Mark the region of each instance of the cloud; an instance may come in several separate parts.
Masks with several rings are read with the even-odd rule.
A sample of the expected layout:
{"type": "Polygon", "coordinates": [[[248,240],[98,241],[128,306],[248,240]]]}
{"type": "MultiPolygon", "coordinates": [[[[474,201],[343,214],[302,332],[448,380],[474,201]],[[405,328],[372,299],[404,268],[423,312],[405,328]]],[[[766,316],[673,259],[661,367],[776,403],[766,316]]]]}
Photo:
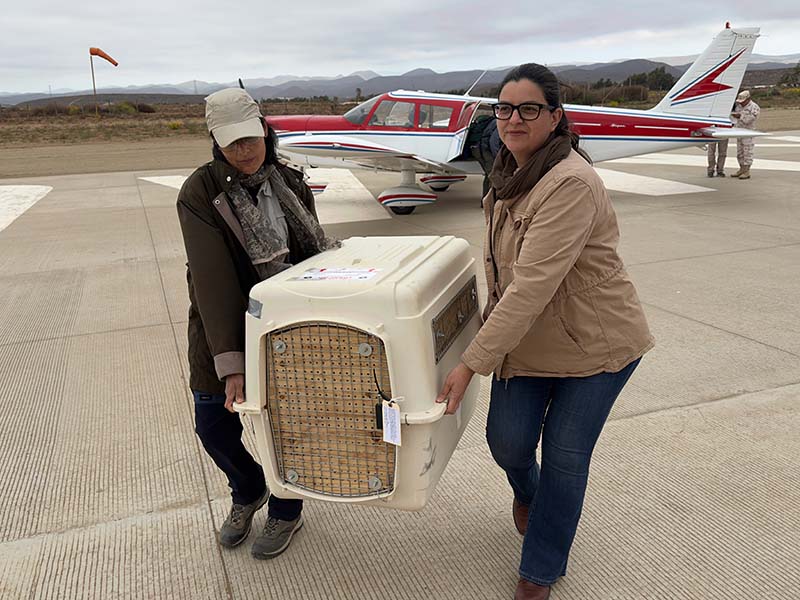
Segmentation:
{"type": "Polygon", "coordinates": [[[120,68],[96,64],[99,86],[176,82],[189,80],[226,81],[291,73],[298,75],[334,75],[364,69],[397,74],[420,66],[443,70],[492,67],[532,60],[547,63],[603,61],[621,58],[690,54],[700,52],[728,19],[736,25],[761,25],[766,37],[757,44],[757,52],[774,54],[800,52],[796,39],[800,20],[787,2],[765,1],[758,4],[758,18],[753,17],[752,3],[713,1],[704,5],[701,17],[694,2],[675,0],[668,6],[624,0],[541,4],[523,0],[510,0],[500,3],[415,0],[375,0],[363,5],[314,0],[290,3],[244,1],[236,3],[175,0],[169,3],[146,0],[137,3],[71,4],[46,0],[36,0],[4,8],[4,34],[0,40],[0,91],[42,91],[48,86],[86,89],[90,84],[88,46],[100,46],[120,62],[120,68]]]}

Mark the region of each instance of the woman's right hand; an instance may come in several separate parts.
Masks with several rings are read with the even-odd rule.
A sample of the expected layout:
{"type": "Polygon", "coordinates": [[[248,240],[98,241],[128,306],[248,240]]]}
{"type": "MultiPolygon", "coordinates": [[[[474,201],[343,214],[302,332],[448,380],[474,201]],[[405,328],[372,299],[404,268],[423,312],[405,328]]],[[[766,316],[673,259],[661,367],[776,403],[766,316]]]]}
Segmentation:
{"type": "Polygon", "coordinates": [[[225,391],[226,397],[224,407],[231,412],[235,412],[233,406],[234,402],[240,404],[245,401],[244,384],[244,374],[233,374],[227,376],[225,379],[225,391]]]}

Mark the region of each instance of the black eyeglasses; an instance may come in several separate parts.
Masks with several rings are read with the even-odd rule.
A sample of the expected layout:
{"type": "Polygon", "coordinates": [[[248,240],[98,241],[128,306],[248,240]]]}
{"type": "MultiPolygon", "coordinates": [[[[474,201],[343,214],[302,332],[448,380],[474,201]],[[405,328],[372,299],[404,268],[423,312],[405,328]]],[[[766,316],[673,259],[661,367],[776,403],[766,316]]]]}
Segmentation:
{"type": "Polygon", "coordinates": [[[536,120],[540,115],[542,109],[546,109],[552,111],[556,108],[549,105],[535,102],[527,102],[517,105],[503,102],[499,102],[492,105],[495,118],[499,120],[508,120],[512,117],[514,110],[517,110],[522,120],[530,121],[536,120]]]}

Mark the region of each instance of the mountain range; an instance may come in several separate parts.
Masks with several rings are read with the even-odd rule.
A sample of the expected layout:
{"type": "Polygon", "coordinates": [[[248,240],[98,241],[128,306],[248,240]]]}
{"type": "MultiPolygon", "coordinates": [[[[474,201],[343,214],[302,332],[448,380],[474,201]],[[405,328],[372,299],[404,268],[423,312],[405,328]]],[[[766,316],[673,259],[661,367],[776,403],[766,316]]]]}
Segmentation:
{"type": "MultiPolygon", "coordinates": [[[[372,71],[360,71],[343,76],[329,77],[298,77],[283,74],[279,77],[242,80],[246,88],[257,99],[323,96],[336,97],[342,100],[354,98],[359,94],[364,99],[393,89],[408,89],[444,92],[468,89],[481,75],[481,69],[440,73],[420,67],[401,75],[382,76],[372,71]]],[[[638,59],[589,64],[553,65],[552,69],[562,81],[577,84],[591,83],[604,78],[620,83],[631,75],[648,72],[660,67],[678,78],[696,57],[685,56],[656,59],[638,59]]],[[[195,102],[198,95],[203,96],[219,89],[237,86],[238,82],[216,83],[195,80],[174,84],[162,84],[98,89],[98,94],[120,94],[141,96],[148,94],[187,96],[186,101],[195,102]]],[[[91,90],[59,90],[54,94],[39,93],[21,94],[8,94],[0,92],[0,104],[11,105],[36,101],[37,104],[58,98],[75,97],[91,94],[91,90]]],[[[747,72],[789,68],[800,62],[800,54],[779,56],[753,55],[747,72]]],[[[487,71],[473,93],[480,93],[499,84],[509,67],[487,71]]]]}

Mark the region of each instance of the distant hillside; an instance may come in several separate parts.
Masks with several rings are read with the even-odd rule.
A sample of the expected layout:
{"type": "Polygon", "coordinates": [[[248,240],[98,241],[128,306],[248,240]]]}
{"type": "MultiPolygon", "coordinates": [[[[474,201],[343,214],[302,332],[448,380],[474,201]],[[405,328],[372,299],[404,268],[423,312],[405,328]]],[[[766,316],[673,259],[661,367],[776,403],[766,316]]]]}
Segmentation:
{"type": "Polygon", "coordinates": [[[791,72],[794,68],[778,68],[767,70],[748,70],[745,74],[742,84],[742,88],[750,88],[758,86],[770,86],[778,84],[783,77],[791,72]]]}
{"type": "MultiPolygon", "coordinates": [[[[361,72],[338,78],[306,78],[283,81],[284,76],[270,80],[260,79],[245,79],[246,88],[257,99],[326,97],[347,100],[355,98],[358,93],[365,98],[396,89],[421,90],[432,92],[448,92],[468,89],[481,74],[481,69],[438,73],[429,69],[420,68],[395,76],[380,76],[370,72],[361,72]],[[280,81],[276,84],[258,85],[265,81],[280,81]]],[[[665,71],[678,78],[689,68],[689,64],[678,66],[642,59],[609,63],[600,63],[580,66],[564,65],[551,67],[562,82],[574,84],[593,83],[601,79],[621,83],[632,75],[649,72],[663,66],[665,71]]],[[[210,91],[237,84],[211,84],[197,81],[171,85],[133,87],[104,90],[98,93],[99,102],[129,101],[155,103],[200,103],[210,91]],[[187,93],[187,87],[193,90],[196,84],[198,94],[187,93]]],[[[75,102],[86,104],[94,103],[89,92],[50,96],[42,94],[0,95],[0,105],[30,104],[39,105],[55,102],[63,105],[75,102]]],[[[788,64],[777,62],[765,62],[749,65],[744,86],[775,85],[787,70],[788,64]]],[[[495,88],[502,80],[509,68],[488,71],[473,90],[475,94],[493,93],[495,88]]]]}
{"type": "Polygon", "coordinates": [[[678,78],[687,70],[689,65],[682,67],[674,67],[666,64],[643,59],[638,59],[602,65],[593,65],[576,68],[567,66],[552,69],[562,81],[573,83],[592,83],[601,79],[609,79],[615,82],[621,82],[632,75],[649,72],[659,67],[664,67],[666,72],[678,78]]]}
{"type": "MultiPolygon", "coordinates": [[[[204,102],[204,95],[176,94],[156,94],[138,93],[118,94],[98,93],[97,102],[101,104],[110,103],[119,103],[124,102],[154,104],[200,104],[204,102]]],[[[61,105],[94,106],[95,99],[91,93],[87,95],[77,95],[53,97],[45,96],[46,97],[19,103],[18,107],[30,107],[45,106],[53,103],[61,105]]]]}

